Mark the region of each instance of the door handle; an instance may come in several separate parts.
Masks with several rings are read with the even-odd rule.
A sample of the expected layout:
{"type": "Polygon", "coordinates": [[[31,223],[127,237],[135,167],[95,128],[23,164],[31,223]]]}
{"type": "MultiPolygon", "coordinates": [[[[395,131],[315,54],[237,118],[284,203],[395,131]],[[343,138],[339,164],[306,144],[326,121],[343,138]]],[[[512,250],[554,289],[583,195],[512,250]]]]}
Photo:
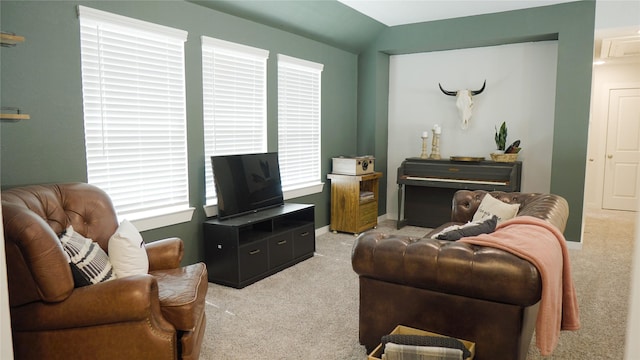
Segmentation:
{"type": "Polygon", "coordinates": [[[614,156],[612,154],[608,154],[607,157],[608,158],[610,159],[614,156]]]}

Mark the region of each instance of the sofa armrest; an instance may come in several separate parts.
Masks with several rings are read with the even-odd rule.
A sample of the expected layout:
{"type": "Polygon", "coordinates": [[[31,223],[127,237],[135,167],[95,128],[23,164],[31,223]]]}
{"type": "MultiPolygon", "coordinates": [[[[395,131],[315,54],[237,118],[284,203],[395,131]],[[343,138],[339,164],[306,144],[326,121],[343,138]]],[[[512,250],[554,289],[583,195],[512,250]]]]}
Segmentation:
{"type": "Polygon", "coordinates": [[[150,323],[165,331],[174,331],[173,326],[165,320],[161,313],[156,279],[150,275],[135,275],[74,289],[71,295],[64,301],[53,303],[36,302],[12,309],[12,326],[15,331],[41,331],[67,329],[96,326],[119,323],[141,321],[148,319],[150,323]]]}
{"type": "Polygon", "coordinates": [[[527,202],[519,211],[518,216],[533,216],[548,221],[562,232],[564,232],[569,214],[569,206],[567,201],[563,197],[553,194],[538,194],[527,202]]]}
{"type": "Polygon", "coordinates": [[[156,241],[146,244],[146,248],[149,261],[149,271],[172,269],[180,267],[180,264],[184,255],[184,246],[183,242],[180,238],[174,237],[156,241]]]}

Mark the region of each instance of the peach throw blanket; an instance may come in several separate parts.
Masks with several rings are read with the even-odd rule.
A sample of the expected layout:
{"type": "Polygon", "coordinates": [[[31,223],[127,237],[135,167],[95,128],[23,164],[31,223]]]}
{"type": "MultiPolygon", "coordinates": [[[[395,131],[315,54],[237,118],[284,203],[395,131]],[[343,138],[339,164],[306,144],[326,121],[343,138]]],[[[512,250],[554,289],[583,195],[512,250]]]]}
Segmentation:
{"type": "Polygon", "coordinates": [[[578,330],[580,326],[579,313],[575,289],[571,275],[570,262],[564,236],[556,227],[545,221],[531,216],[519,216],[499,224],[493,233],[459,239],[460,242],[497,248],[507,251],[530,262],[536,266],[541,275],[542,287],[541,302],[536,324],[536,344],[542,355],[550,355],[557,345],[561,330],[578,330]]]}

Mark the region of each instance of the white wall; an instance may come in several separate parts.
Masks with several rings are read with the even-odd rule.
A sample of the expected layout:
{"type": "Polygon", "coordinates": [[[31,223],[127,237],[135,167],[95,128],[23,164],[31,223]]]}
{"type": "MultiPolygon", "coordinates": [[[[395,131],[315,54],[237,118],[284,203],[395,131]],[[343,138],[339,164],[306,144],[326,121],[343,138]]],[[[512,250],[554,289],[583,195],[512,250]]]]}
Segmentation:
{"type": "MultiPolygon", "coordinates": [[[[592,97],[592,108],[589,131],[588,158],[603,156],[604,137],[602,131],[601,117],[602,109],[600,104],[602,97],[602,84],[617,82],[638,81],[638,72],[640,72],[640,63],[627,65],[595,67],[593,74],[592,97]],[[595,133],[595,129],[599,130],[595,133]]],[[[635,27],[640,29],[640,1],[634,0],[596,0],[596,32],[607,31],[612,28],[635,27]]],[[[627,324],[627,336],[625,350],[625,360],[637,359],[640,352],[640,342],[636,340],[640,337],[640,232],[637,225],[640,221],[640,212],[636,221],[636,228],[635,249],[633,257],[634,268],[632,276],[630,306],[627,324]]],[[[594,159],[594,164],[587,163],[587,176],[585,184],[585,206],[593,206],[599,202],[602,196],[602,179],[604,170],[600,171],[600,165],[596,164],[594,159]]]]}
{"type": "Polygon", "coordinates": [[[494,139],[495,127],[506,121],[508,129],[507,145],[519,139],[523,148],[518,159],[523,161],[523,176],[522,191],[533,192],[550,192],[550,181],[557,58],[557,41],[548,41],[436,52],[390,56],[389,125],[387,203],[387,215],[392,218],[397,218],[397,179],[396,170],[407,157],[420,157],[422,141],[420,137],[423,131],[430,130],[428,153],[431,153],[431,130],[434,124],[442,126],[441,157],[447,160],[451,156],[476,156],[490,159],[490,153],[496,149],[494,139]],[[467,130],[462,130],[455,102],[455,97],[445,95],[438,89],[438,82],[447,90],[469,89],[479,89],[486,78],[487,83],[485,91],[474,97],[473,117],[467,130]]]}
{"type": "Polygon", "coordinates": [[[640,87],[640,62],[635,63],[595,65],[593,71],[592,96],[589,129],[588,148],[585,187],[585,207],[596,209],[600,209],[602,205],[606,148],[607,120],[609,93],[609,89],[631,87],[640,87]]]}
{"type": "MultiPolygon", "coordinates": [[[[0,227],[0,320],[0,359],[13,359],[12,337],[11,328],[8,294],[5,251],[3,227],[0,227]]],[[[2,223],[2,208],[0,204],[0,223],[2,223]]]]}
{"type": "MultiPolygon", "coordinates": [[[[630,293],[629,309],[629,313],[627,321],[627,333],[625,349],[625,360],[632,360],[637,359],[640,352],[640,341],[637,340],[640,336],[640,251],[640,232],[636,225],[635,248],[633,255],[632,281],[630,293]]],[[[636,224],[640,223],[640,212],[636,219],[636,224]]]]}

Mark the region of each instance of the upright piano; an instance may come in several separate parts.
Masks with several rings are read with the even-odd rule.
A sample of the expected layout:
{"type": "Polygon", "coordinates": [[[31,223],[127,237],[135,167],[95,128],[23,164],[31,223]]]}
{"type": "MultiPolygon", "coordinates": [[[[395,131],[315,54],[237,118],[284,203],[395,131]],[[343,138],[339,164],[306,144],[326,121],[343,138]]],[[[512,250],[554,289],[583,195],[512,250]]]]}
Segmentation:
{"type": "Polygon", "coordinates": [[[466,161],[439,160],[416,158],[406,158],[397,171],[398,195],[398,229],[406,225],[434,228],[450,220],[453,194],[459,189],[516,192],[520,191],[521,181],[522,162],[466,161]]]}

